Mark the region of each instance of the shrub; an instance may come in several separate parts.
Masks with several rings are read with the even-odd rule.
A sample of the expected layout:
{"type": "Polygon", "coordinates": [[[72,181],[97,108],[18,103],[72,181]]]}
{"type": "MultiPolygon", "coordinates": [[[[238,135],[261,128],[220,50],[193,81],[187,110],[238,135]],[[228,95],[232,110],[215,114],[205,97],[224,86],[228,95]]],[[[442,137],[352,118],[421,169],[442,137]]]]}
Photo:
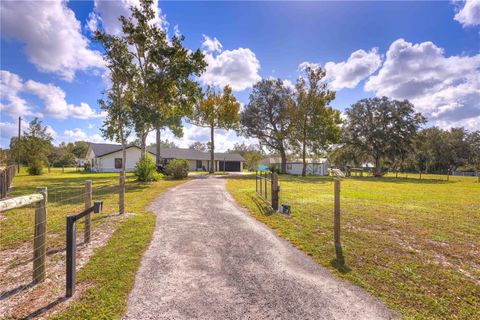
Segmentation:
{"type": "Polygon", "coordinates": [[[139,162],[135,165],[134,171],[134,175],[136,176],[139,181],[147,182],[148,181],[154,181],[158,180],[159,176],[156,170],[156,166],[153,160],[148,156],[144,157],[142,157],[139,162]]]}
{"type": "Polygon", "coordinates": [[[29,175],[41,175],[43,171],[43,164],[41,160],[35,159],[29,165],[27,169],[29,175]]]}
{"type": "Polygon", "coordinates": [[[269,167],[269,171],[272,173],[277,173],[278,175],[281,171],[279,166],[275,164],[271,164],[269,167]]]}
{"type": "Polygon", "coordinates": [[[166,175],[171,176],[172,176],[176,179],[182,179],[187,177],[188,175],[189,168],[189,164],[188,160],[171,160],[167,165],[165,169],[165,171],[166,175]]]}

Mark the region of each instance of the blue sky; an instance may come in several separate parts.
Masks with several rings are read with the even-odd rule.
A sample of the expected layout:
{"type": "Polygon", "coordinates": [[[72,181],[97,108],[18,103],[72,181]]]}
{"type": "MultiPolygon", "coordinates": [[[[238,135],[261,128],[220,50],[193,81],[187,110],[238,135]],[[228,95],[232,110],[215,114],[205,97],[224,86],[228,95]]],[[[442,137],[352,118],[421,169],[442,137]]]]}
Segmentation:
{"type": "MultiPolygon", "coordinates": [[[[158,22],[171,36],[176,30],[186,36],[185,47],[204,50],[210,67],[199,80],[202,84],[211,83],[217,85],[231,84],[239,101],[246,105],[252,85],[261,78],[278,77],[285,80],[285,85],[291,85],[301,73],[300,64],[317,64],[327,69],[327,80],[338,95],[332,105],[342,111],[360,98],[384,95],[399,99],[410,99],[429,119],[429,124],[443,127],[464,126],[472,131],[480,128],[480,0],[469,0],[465,2],[216,2],[191,2],[159,1],[158,22]]],[[[23,2],[1,1],[1,10],[1,147],[8,147],[10,138],[15,132],[15,121],[19,115],[30,121],[36,114],[48,125],[57,142],[81,139],[102,141],[99,130],[103,119],[97,103],[105,88],[104,71],[97,46],[89,41],[91,27],[101,27],[114,32],[118,26],[116,17],[127,12],[126,4],[137,0],[116,1],[23,2]]],[[[184,138],[174,140],[182,147],[196,140],[207,141],[209,132],[187,124],[184,138]]],[[[244,139],[231,132],[217,131],[219,150],[225,149],[244,139]]],[[[172,135],[167,131],[163,136],[172,139],[172,135]]]]}

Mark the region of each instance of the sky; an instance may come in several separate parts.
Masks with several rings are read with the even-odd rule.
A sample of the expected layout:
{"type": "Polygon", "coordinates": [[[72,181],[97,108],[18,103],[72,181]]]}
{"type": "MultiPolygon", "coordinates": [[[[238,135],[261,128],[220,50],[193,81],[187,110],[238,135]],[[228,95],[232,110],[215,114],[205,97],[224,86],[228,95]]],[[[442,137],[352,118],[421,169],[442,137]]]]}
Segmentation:
{"type": "MultiPolygon", "coordinates": [[[[186,37],[183,45],[192,50],[199,48],[204,52],[208,67],[198,80],[201,85],[231,86],[242,105],[247,105],[252,86],[261,79],[281,78],[286,86],[293,86],[305,65],[318,65],[326,70],[326,80],[337,95],[331,106],[342,111],[360,99],[379,96],[410,100],[428,120],[427,126],[447,128],[462,126],[469,130],[480,130],[480,0],[463,1],[395,2],[298,2],[219,2],[155,1],[157,23],[171,36],[179,32],[186,37]]],[[[35,117],[40,117],[54,138],[54,143],[77,141],[106,142],[100,132],[104,115],[97,102],[103,95],[108,84],[100,47],[91,40],[92,31],[99,27],[113,34],[120,32],[119,16],[128,14],[130,6],[138,4],[138,0],[52,1],[10,1],[0,0],[1,51],[0,57],[0,146],[7,149],[11,137],[17,134],[18,116],[22,116],[24,125],[35,117]]],[[[168,130],[161,136],[184,148],[195,141],[208,142],[209,130],[185,123],[184,136],[176,139],[168,130]]],[[[216,149],[223,152],[237,142],[256,143],[255,139],[247,139],[232,131],[216,130],[216,149]]],[[[152,132],[147,141],[154,142],[155,136],[152,132]]]]}

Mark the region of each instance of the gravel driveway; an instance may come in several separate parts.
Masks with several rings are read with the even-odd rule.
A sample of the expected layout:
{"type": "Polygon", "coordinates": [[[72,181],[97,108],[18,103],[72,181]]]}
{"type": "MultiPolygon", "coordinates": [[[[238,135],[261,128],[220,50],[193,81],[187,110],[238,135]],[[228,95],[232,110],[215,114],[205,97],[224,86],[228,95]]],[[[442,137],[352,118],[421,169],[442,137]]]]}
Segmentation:
{"type": "Polygon", "coordinates": [[[269,228],[257,221],[237,206],[225,187],[226,179],[212,177],[207,179],[195,179],[172,189],[155,200],[149,208],[157,214],[156,228],[151,244],[144,256],[128,301],[128,309],[124,319],[388,319],[396,318],[395,314],[360,288],[336,279],[326,270],[315,263],[308,257],[274,234],[269,228]]]}

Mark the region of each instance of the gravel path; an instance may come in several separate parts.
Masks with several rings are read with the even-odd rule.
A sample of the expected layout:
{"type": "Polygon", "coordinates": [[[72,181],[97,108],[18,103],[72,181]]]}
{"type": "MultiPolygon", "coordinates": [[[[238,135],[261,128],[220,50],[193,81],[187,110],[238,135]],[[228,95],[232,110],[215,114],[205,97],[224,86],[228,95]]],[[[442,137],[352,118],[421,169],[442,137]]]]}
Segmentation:
{"type": "Polygon", "coordinates": [[[267,227],[254,219],[237,206],[225,187],[225,179],[212,177],[207,179],[195,179],[172,189],[155,200],[149,208],[157,214],[156,228],[152,242],[145,254],[128,302],[128,309],[124,319],[388,319],[396,318],[395,314],[358,287],[339,281],[286,241],[278,237],[267,227]]]}

